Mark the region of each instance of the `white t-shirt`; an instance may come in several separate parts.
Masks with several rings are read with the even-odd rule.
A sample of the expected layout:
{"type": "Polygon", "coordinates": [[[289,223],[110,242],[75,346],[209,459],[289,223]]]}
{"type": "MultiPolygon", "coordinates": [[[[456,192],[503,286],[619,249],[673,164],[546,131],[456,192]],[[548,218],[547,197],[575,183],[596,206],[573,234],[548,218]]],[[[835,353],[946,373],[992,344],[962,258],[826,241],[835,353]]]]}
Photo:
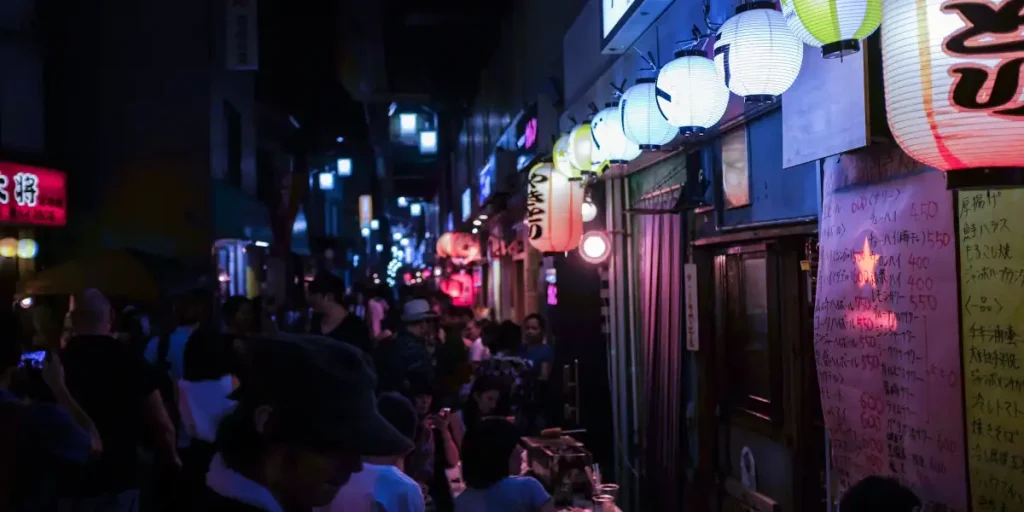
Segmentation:
{"type": "Polygon", "coordinates": [[[540,482],[531,477],[508,477],[486,489],[468,488],[455,499],[455,512],[532,512],[539,511],[551,498],[540,482]]]}
{"type": "Polygon", "coordinates": [[[477,338],[472,344],[469,349],[469,361],[476,362],[491,359],[491,350],[484,345],[481,338],[477,338]]]}
{"type": "Polygon", "coordinates": [[[363,470],[352,475],[350,479],[341,489],[330,505],[318,509],[319,512],[424,512],[425,504],[420,486],[396,467],[364,463],[363,470]]]}

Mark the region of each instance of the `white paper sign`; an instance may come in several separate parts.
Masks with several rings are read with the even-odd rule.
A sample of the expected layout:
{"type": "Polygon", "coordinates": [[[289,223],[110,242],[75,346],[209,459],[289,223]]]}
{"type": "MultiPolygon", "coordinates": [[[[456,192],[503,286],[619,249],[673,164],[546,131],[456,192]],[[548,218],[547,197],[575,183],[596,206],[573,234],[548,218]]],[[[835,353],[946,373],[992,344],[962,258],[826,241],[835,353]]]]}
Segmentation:
{"type": "Polygon", "coordinates": [[[231,70],[258,70],[258,33],[257,0],[227,0],[226,25],[226,69],[231,70]]]}
{"type": "Polygon", "coordinates": [[[684,264],[684,284],[686,332],[686,348],[690,351],[699,351],[698,306],[697,279],[697,268],[696,264],[684,264]]]}

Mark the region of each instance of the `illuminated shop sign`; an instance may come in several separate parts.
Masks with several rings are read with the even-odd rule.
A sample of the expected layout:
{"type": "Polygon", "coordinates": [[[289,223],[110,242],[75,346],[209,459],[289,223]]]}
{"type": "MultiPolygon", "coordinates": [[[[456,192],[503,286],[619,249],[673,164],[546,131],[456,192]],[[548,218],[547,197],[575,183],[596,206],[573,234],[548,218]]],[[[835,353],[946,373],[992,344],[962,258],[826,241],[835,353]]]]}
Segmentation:
{"type": "Polygon", "coordinates": [[[5,162],[0,162],[0,223],[24,224],[59,227],[67,224],[66,183],[66,175],[62,172],[45,168],[5,162]]]}

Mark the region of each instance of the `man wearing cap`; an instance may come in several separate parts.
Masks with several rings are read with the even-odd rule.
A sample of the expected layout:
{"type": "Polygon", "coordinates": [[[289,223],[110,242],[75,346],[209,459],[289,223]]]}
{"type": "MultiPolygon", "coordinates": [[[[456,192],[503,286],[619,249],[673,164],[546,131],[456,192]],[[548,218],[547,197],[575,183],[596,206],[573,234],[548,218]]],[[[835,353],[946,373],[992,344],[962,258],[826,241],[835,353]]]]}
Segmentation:
{"type": "Polygon", "coordinates": [[[412,382],[434,384],[434,370],[433,361],[425,346],[436,336],[438,315],[432,310],[429,302],[425,299],[418,298],[407,301],[403,307],[401,318],[403,330],[391,340],[382,340],[374,354],[375,365],[377,370],[379,390],[405,392],[409,390],[412,382]]]}
{"type": "Polygon", "coordinates": [[[363,456],[387,456],[410,451],[413,445],[378,412],[375,396],[375,377],[358,350],[347,344],[325,343],[321,337],[277,335],[249,340],[245,377],[232,397],[239,402],[237,408],[222,421],[218,430],[216,444],[218,450],[206,478],[207,490],[193,510],[226,512],[239,511],[292,512],[328,505],[353,474],[361,470],[363,456]]]}

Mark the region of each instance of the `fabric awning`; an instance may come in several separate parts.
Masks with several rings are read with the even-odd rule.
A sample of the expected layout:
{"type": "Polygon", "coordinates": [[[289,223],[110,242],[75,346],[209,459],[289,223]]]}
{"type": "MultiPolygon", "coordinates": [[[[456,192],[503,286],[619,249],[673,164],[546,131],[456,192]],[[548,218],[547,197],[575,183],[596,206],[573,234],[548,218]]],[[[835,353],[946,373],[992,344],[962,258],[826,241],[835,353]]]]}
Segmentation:
{"type": "Polygon", "coordinates": [[[683,195],[687,178],[686,155],[680,154],[657,163],[646,169],[633,174],[628,177],[629,201],[630,206],[625,212],[636,215],[655,215],[676,213],[680,211],[678,206],[683,195]]]}

